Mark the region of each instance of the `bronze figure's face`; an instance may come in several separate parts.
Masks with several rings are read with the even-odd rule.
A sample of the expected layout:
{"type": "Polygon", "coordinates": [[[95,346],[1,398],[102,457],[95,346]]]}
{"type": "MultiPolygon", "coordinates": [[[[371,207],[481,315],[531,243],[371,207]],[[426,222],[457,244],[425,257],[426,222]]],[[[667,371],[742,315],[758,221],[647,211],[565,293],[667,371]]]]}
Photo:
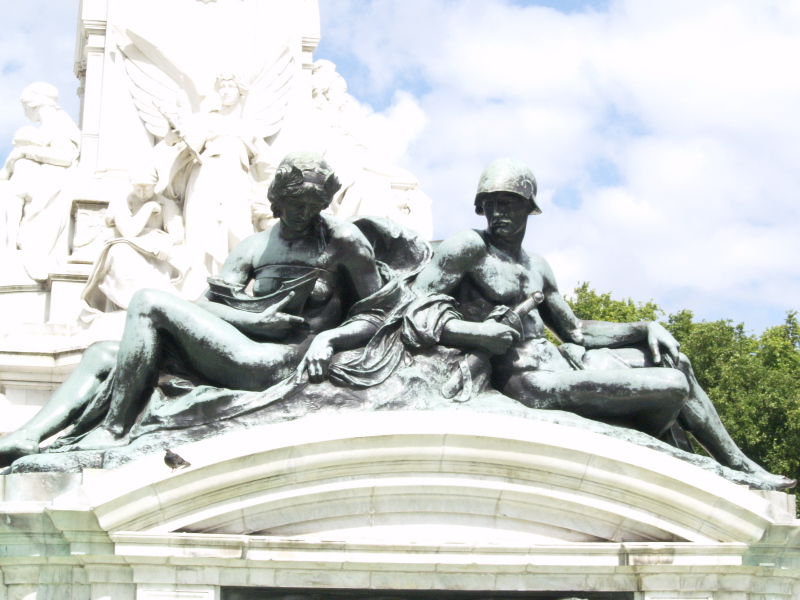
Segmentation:
{"type": "Polygon", "coordinates": [[[484,194],[482,198],[483,211],[487,219],[488,228],[491,234],[498,238],[509,238],[525,230],[527,219],[531,209],[531,201],[515,193],[502,191],[484,194]]]}
{"type": "Polygon", "coordinates": [[[314,189],[308,189],[299,196],[285,197],[280,203],[280,218],[283,226],[287,231],[300,233],[307,230],[313,223],[324,209],[326,208],[327,204],[314,189]]]}

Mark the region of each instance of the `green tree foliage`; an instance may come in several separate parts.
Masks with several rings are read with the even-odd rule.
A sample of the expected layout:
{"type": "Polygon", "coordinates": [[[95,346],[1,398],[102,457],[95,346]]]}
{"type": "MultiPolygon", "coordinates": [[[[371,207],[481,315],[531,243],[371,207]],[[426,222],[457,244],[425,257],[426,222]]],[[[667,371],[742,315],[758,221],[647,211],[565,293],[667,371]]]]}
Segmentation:
{"type": "Polygon", "coordinates": [[[735,325],[730,321],[685,322],[687,310],[671,316],[666,325],[681,344],[682,351],[690,357],[699,381],[714,403],[728,431],[745,453],[771,471],[796,478],[800,477],[800,325],[795,312],[788,313],[783,324],[768,328],[759,336],[746,333],[743,324],[735,325]]]}
{"type": "MultiPolygon", "coordinates": [[[[771,471],[800,479],[800,323],[796,312],[789,312],[783,324],[768,328],[760,335],[748,333],[743,324],[735,324],[729,320],[695,322],[692,311],[683,310],[669,315],[663,323],[681,344],[681,350],[690,358],[698,380],[714,403],[728,431],[745,453],[771,471]]],[[[640,303],[630,300],[615,300],[608,294],[598,294],[586,283],[581,283],[567,301],[577,316],[583,319],[623,322],[657,319],[665,314],[655,302],[640,303]]]]}
{"type": "Polygon", "coordinates": [[[600,294],[591,289],[589,282],[582,282],[574,290],[574,297],[566,299],[575,314],[580,318],[586,320],[594,320],[614,322],[633,322],[643,320],[656,320],[665,313],[651,300],[645,303],[635,303],[632,299],[622,300],[613,300],[610,293],[600,294]]]}

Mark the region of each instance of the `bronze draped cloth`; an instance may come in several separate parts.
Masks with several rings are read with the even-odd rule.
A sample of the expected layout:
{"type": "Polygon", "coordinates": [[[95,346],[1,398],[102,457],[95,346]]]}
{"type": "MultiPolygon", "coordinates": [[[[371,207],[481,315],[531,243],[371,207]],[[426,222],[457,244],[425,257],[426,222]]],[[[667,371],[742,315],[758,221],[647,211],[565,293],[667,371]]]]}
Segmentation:
{"type": "MultiPolygon", "coordinates": [[[[357,302],[352,306],[344,323],[365,319],[378,327],[378,333],[363,351],[343,353],[331,366],[330,379],[334,384],[359,388],[377,385],[390,376],[403,361],[406,353],[398,338],[398,327],[413,296],[408,288],[408,281],[422,269],[431,256],[430,247],[413,232],[385,219],[370,217],[360,217],[353,220],[373,246],[384,286],[374,294],[357,302]]],[[[203,426],[245,415],[274,404],[284,405],[293,398],[302,398],[308,382],[296,383],[294,374],[263,391],[255,392],[221,388],[205,384],[200,376],[183,368],[179,351],[167,343],[164,365],[158,382],[129,436],[130,441],[154,432],[203,426]]],[[[71,433],[53,443],[46,452],[68,452],[76,449],[73,445],[102,422],[110,406],[117,371],[113,368],[77,421],[71,433]]]]}

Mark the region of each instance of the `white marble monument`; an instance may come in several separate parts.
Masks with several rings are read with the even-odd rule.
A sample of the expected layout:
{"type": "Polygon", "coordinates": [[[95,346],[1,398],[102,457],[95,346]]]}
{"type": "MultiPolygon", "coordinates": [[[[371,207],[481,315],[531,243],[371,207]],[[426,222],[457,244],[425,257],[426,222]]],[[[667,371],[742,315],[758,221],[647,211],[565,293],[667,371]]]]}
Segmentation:
{"type": "Polygon", "coordinates": [[[0,435],[26,422],[77,363],[84,348],[93,341],[119,338],[124,315],[116,312],[137,287],[167,288],[190,300],[200,295],[231,249],[238,241],[273,222],[265,192],[278,161],[288,152],[300,149],[319,151],[342,176],[343,185],[329,211],[343,218],[361,214],[390,217],[430,238],[432,234],[430,201],[412,175],[390,163],[359,141],[359,112],[334,64],[313,59],[320,38],[317,0],[170,0],[81,0],[75,70],[80,82],[81,112],[80,130],[57,105],[58,91],[44,83],[31,84],[22,94],[26,115],[40,126],[23,126],[14,137],[15,148],[1,172],[3,267],[0,273],[0,310],[16,317],[0,324],[0,435]],[[155,193],[164,209],[134,234],[121,232],[119,212],[131,195],[131,173],[157,171],[155,193]],[[179,226],[163,222],[175,205],[181,214],[184,239],[166,251],[147,244],[161,242],[158,228],[171,235],[179,226]]]}
{"type": "MultiPolygon", "coordinates": [[[[793,495],[752,491],[673,456],[568,423],[470,411],[420,410],[328,413],[238,430],[173,448],[192,465],[174,471],[158,452],[115,469],[86,469],[79,473],[23,473],[0,475],[0,600],[331,600],[335,599],[454,600],[788,600],[800,597],[800,528],[793,495]]],[[[332,62],[313,59],[320,38],[317,0],[81,0],[76,70],[81,83],[81,129],[58,110],[56,90],[37,83],[22,93],[27,115],[36,124],[21,128],[1,174],[5,260],[0,281],[0,309],[19,318],[5,320],[0,331],[0,434],[13,430],[33,415],[76,364],[90,341],[117,336],[131,292],[140,284],[192,298],[238,239],[268,226],[273,218],[264,194],[279,158],[295,149],[323,153],[343,182],[329,209],[340,217],[369,214],[393,218],[431,238],[429,201],[414,178],[362,143],[355,103],[332,62]]]]}

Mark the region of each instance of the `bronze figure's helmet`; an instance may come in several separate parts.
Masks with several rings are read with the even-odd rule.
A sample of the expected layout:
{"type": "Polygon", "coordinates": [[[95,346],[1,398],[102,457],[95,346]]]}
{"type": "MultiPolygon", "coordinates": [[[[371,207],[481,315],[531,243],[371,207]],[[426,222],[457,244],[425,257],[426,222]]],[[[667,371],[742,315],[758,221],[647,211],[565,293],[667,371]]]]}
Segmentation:
{"type": "Polygon", "coordinates": [[[521,161],[513,158],[500,158],[491,162],[483,172],[479,181],[477,193],[475,199],[475,210],[477,214],[483,215],[483,195],[494,192],[510,192],[518,195],[530,201],[531,205],[530,215],[536,215],[541,214],[541,210],[535,201],[537,190],[537,182],[530,168],[521,161]]]}

